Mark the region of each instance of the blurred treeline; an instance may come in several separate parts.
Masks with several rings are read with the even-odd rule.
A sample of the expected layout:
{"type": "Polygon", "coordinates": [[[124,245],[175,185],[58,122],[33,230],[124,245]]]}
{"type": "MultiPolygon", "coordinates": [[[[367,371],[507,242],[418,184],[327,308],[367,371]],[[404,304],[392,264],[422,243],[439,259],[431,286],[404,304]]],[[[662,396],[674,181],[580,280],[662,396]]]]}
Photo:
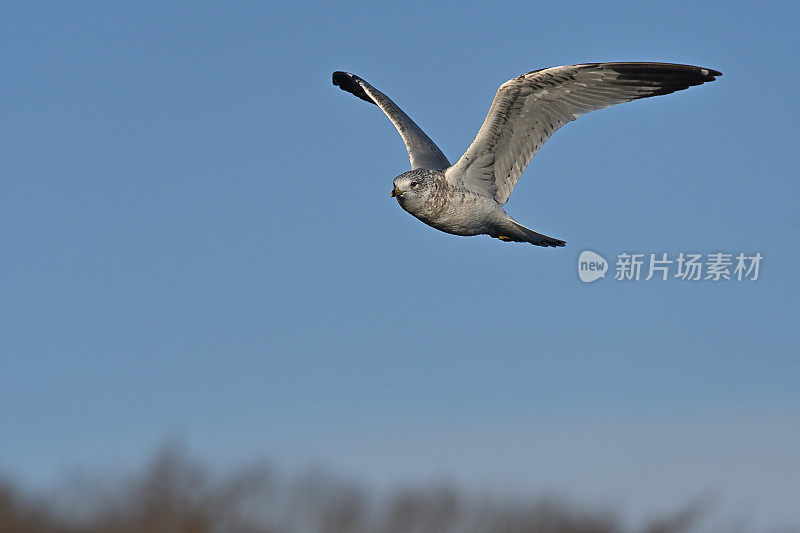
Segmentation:
{"type": "MultiPolygon", "coordinates": [[[[353,485],[322,474],[311,474],[285,479],[262,467],[249,468],[227,475],[214,475],[202,462],[190,459],[179,447],[167,447],[156,455],[140,473],[112,481],[83,477],[68,483],[66,488],[46,494],[29,494],[8,481],[0,481],[0,532],[41,533],[149,532],[192,533],[196,532],[335,533],[447,533],[451,532],[484,533],[526,532],[557,533],[610,533],[627,531],[611,511],[583,510],[558,501],[469,496],[447,486],[420,487],[378,496],[353,485]]],[[[639,529],[642,533],[673,533],[692,530],[703,514],[703,505],[691,505],[685,509],[647,524],[639,529]]]]}

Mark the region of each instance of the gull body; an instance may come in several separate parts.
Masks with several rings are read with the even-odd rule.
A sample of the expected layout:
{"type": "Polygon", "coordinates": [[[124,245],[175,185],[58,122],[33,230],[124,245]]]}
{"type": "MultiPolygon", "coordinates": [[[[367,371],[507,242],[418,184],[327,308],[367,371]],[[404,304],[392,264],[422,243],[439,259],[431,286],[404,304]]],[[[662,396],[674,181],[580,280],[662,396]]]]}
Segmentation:
{"type": "MultiPolygon", "coordinates": [[[[498,202],[472,189],[448,182],[444,170],[418,169],[403,173],[392,181],[394,186],[391,196],[396,198],[402,208],[426,224],[446,233],[462,236],[472,236],[484,234],[507,241],[517,238],[523,242],[527,232],[535,233],[521,225],[508,215],[498,202]]],[[[550,238],[537,234],[541,237],[550,238]]]]}
{"type": "Polygon", "coordinates": [[[514,78],[499,87],[485,120],[472,144],[453,166],[432,140],[389,98],[356,75],[339,71],[332,73],[333,84],[380,108],[392,122],[404,140],[412,168],[394,179],[391,196],[396,198],[402,208],[423,222],[443,232],[462,236],[487,235],[504,241],[525,242],[540,246],[558,247],[566,245],[564,241],[535,232],[514,220],[503,208],[521,175],[543,143],[560,127],[585,113],[632,100],[667,94],[713,80],[722,73],[708,68],[668,63],[589,63],[536,70],[514,78]]]}

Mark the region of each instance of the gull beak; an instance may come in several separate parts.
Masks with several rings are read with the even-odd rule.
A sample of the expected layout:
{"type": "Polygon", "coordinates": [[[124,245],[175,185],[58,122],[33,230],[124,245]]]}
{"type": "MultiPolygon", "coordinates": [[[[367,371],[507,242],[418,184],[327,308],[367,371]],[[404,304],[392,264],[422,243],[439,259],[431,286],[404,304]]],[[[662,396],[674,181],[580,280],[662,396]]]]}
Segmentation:
{"type": "Polygon", "coordinates": [[[392,197],[401,196],[403,193],[404,192],[395,186],[392,191],[391,190],[390,197],[392,197]]]}

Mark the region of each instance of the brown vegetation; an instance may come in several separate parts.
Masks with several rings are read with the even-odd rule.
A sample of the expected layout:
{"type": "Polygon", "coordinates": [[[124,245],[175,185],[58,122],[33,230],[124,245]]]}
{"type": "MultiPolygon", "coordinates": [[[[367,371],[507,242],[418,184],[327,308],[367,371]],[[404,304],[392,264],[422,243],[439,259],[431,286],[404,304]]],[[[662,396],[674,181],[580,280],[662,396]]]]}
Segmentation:
{"type": "MultiPolygon", "coordinates": [[[[554,501],[532,501],[469,497],[449,487],[434,487],[404,490],[385,497],[370,496],[363,489],[320,475],[308,475],[292,480],[281,480],[264,468],[247,469],[230,476],[213,477],[205,467],[174,448],[168,448],[157,455],[140,475],[106,485],[99,482],[71,484],[70,488],[49,497],[25,495],[11,483],[0,483],[0,532],[38,533],[161,532],[168,533],[233,532],[407,533],[487,532],[594,533],[612,533],[624,530],[612,513],[578,510],[554,501]]],[[[642,528],[643,533],[668,533],[685,531],[695,524],[704,510],[696,506],[656,521],[642,528]]]]}

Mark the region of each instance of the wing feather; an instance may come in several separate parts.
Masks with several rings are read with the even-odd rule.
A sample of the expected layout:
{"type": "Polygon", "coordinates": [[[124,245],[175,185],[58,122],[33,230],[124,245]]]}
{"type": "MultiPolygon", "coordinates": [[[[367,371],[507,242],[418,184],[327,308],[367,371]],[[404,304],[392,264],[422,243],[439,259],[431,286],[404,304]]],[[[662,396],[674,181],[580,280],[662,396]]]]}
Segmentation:
{"type": "Polygon", "coordinates": [[[637,99],[667,94],[713,80],[722,74],[716,70],[686,65],[659,63],[594,63],[549,68],[530,72],[508,81],[498,89],[486,118],[475,139],[461,158],[445,172],[448,180],[481,192],[503,204],[507,201],[522,173],[541,146],[558,128],[586,113],[637,99]]]}
{"type": "Polygon", "coordinates": [[[377,105],[388,117],[402,137],[408,153],[412,169],[443,169],[450,167],[450,163],[441,151],[419,126],[388,97],[354,74],[338,71],[333,73],[332,78],[333,84],[363,100],[377,105]]]}

